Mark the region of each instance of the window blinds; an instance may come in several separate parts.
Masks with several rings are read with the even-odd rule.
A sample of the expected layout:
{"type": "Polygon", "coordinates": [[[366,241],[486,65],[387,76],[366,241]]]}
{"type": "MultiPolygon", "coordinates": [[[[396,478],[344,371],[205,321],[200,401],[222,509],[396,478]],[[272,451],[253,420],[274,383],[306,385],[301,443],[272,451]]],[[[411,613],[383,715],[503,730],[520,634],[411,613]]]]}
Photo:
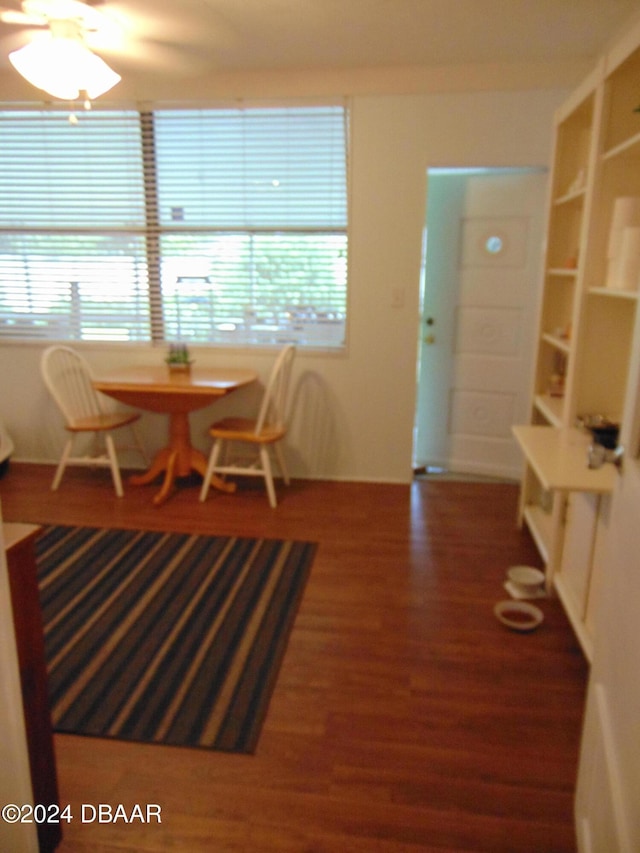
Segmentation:
{"type": "Polygon", "coordinates": [[[345,339],[347,272],[347,194],[345,114],[341,107],[281,108],[91,112],[73,126],[58,112],[0,112],[0,336],[201,343],[276,344],[292,340],[302,346],[340,347],[345,339]]]}

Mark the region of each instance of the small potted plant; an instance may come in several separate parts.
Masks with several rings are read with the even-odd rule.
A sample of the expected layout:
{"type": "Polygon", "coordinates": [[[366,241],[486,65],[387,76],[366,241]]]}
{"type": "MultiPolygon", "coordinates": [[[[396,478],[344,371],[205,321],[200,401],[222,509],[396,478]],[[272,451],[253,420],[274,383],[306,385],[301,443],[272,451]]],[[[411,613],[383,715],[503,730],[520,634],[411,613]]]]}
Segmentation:
{"type": "Polygon", "coordinates": [[[165,361],[170,371],[174,372],[184,372],[190,370],[192,362],[188,348],[185,344],[171,344],[165,361]]]}

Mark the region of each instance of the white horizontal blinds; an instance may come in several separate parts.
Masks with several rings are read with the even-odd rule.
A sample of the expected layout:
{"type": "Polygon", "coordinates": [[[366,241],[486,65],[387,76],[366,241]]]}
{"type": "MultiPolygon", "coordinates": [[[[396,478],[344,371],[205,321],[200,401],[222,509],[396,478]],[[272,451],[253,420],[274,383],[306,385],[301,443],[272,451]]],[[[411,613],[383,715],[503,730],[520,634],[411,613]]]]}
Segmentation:
{"type": "Polygon", "coordinates": [[[243,109],[204,111],[159,111],[154,114],[159,229],[161,233],[161,292],[165,337],[195,341],[275,344],[291,340],[303,345],[338,346],[344,344],[347,276],[346,151],[344,109],[332,107],[318,108],[243,109]]]}
{"type": "Polygon", "coordinates": [[[345,337],[347,270],[347,226],[345,114],[341,107],[144,112],[88,112],[73,126],[62,112],[0,112],[0,337],[180,341],[195,343],[274,344],[292,340],[301,345],[340,347],[345,337]]]}
{"type": "Polygon", "coordinates": [[[148,339],[149,333],[144,193],[141,164],[139,118],[136,112],[87,113],[76,126],[68,121],[67,114],[51,112],[0,112],[0,336],[33,338],[133,340],[148,339]]]}
{"type": "Polygon", "coordinates": [[[346,228],[346,179],[344,116],[342,108],[245,109],[205,111],[160,111],[155,113],[155,124],[161,226],[200,227],[230,230],[253,228],[303,229],[346,228]]]}
{"type": "Polygon", "coordinates": [[[0,112],[1,143],[0,148],[0,191],[2,195],[0,209],[0,224],[3,228],[22,227],[38,229],[69,228],[121,227],[125,225],[144,226],[144,204],[139,146],[139,121],[137,113],[87,113],[77,125],[70,124],[65,114],[48,112],[0,112]]]}

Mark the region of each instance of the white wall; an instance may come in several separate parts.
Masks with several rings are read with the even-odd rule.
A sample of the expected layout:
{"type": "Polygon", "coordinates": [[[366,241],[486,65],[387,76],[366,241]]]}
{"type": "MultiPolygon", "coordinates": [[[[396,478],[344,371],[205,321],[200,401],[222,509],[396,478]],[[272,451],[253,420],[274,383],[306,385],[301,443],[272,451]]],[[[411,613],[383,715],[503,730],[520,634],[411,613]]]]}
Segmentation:
{"type": "MultiPolygon", "coordinates": [[[[420,255],[425,206],[426,169],[433,166],[545,166],[549,163],[553,112],[568,94],[565,88],[539,90],[397,95],[358,95],[352,101],[349,351],[340,356],[299,355],[295,371],[297,414],[288,446],[293,476],[338,479],[407,482],[411,479],[411,448],[415,401],[420,255]],[[392,307],[392,290],[399,288],[404,296],[403,307],[392,307]]],[[[34,345],[0,345],[0,415],[15,443],[14,459],[54,461],[61,445],[62,432],[40,380],[38,366],[41,347],[34,345]]],[[[97,371],[131,360],[160,362],[164,351],[147,348],[124,350],[90,345],[85,353],[97,371]]],[[[252,365],[266,375],[273,354],[204,350],[195,352],[199,363],[252,365]]],[[[243,391],[192,418],[194,443],[207,450],[206,426],[213,416],[252,402],[253,392],[243,391]]],[[[152,450],[163,445],[166,425],[162,416],[144,414],[145,438],[152,450]]]]}

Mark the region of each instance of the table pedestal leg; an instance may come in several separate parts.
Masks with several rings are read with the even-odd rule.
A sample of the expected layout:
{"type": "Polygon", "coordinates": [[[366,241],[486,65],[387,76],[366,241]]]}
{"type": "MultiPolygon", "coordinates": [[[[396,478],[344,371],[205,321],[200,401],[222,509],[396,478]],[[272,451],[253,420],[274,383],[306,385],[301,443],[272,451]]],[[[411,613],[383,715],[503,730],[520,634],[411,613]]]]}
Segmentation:
{"type": "MultiPolygon", "coordinates": [[[[165,473],[161,490],[153,497],[153,503],[158,506],[165,502],[175,489],[175,478],[188,477],[193,470],[205,477],[208,461],[205,455],[191,445],[188,412],[175,412],[170,415],[169,445],[158,452],[148,470],[142,474],[132,476],[129,481],[133,485],[144,485],[153,482],[160,474],[165,473]]],[[[213,477],[211,485],[221,491],[230,492],[235,491],[235,483],[227,483],[218,477],[213,477]]]]}
{"type": "Polygon", "coordinates": [[[152,482],[162,473],[166,471],[171,453],[170,448],[164,448],[158,452],[154,458],[150,467],[144,473],[133,475],[129,478],[129,483],[133,485],[145,485],[152,482]]]}

